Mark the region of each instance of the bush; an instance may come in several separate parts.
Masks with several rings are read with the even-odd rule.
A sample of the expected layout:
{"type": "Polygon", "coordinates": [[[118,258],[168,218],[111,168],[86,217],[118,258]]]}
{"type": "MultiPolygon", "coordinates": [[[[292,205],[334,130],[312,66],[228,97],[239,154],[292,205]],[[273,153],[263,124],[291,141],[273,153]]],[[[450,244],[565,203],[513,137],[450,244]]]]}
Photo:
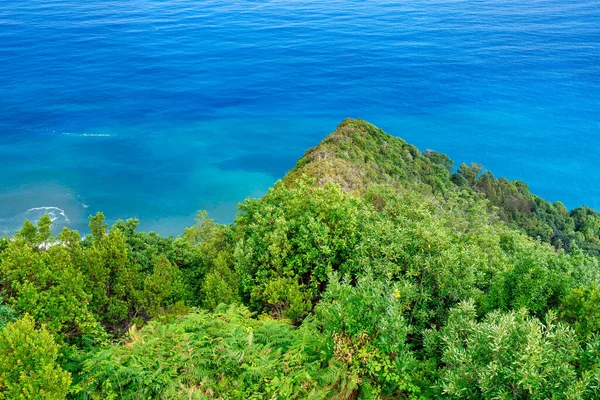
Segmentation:
{"type": "Polygon", "coordinates": [[[446,326],[441,329],[439,338],[442,345],[442,361],[444,366],[439,382],[439,387],[443,394],[452,398],[486,399],[499,398],[528,398],[533,399],[566,398],[578,391],[575,363],[578,347],[575,333],[567,326],[556,322],[553,315],[549,314],[544,324],[535,318],[529,316],[526,310],[514,311],[506,314],[496,311],[487,315],[482,322],[477,322],[475,308],[472,302],[464,302],[453,310],[446,326]]]}
{"type": "Polygon", "coordinates": [[[70,375],[61,369],[57,362],[59,348],[56,344],[51,334],[43,328],[36,330],[33,319],[27,314],[21,319],[8,325],[0,331],[0,399],[11,400],[15,399],[56,400],[64,399],[69,391],[71,380],[70,375]]]}

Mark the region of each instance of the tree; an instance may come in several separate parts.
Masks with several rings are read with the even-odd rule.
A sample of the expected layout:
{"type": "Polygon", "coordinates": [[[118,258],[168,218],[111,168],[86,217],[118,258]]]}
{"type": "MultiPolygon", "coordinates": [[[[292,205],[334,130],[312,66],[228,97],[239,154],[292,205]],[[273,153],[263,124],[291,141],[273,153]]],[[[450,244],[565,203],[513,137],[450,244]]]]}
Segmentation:
{"type": "Polygon", "coordinates": [[[146,311],[150,317],[154,317],[165,311],[169,305],[173,304],[182,297],[182,291],[185,290],[183,285],[181,273],[177,266],[171,264],[167,258],[163,256],[156,259],[152,274],[147,276],[144,281],[144,287],[141,301],[146,311]]]}
{"type": "Polygon", "coordinates": [[[58,334],[61,339],[75,339],[83,334],[97,331],[97,323],[88,306],[91,297],[86,291],[87,284],[73,257],[74,253],[69,246],[51,245],[43,248],[40,244],[55,240],[44,233],[44,220],[39,227],[32,229],[33,225],[25,223],[24,228],[4,250],[0,267],[0,292],[9,306],[19,314],[29,313],[40,323],[44,323],[50,332],[58,334]]]}
{"type": "Polygon", "coordinates": [[[35,322],[28,314],[19,320],[11,323],[0,331],[0,399],[60,400],[65,398],[69,390],[71,379],[69,374],[61,369],[57,361],[59,347],[55,342],[52,336],[45,328],[35,329],[35,322]]]}
{"type": "Polygon", "coordinates": [[[581,389],[578,385],[575,364],[578,347],[578,343],[574,331],[567,326],[556,322],[554,315],[549,313],[544,324],[535,318],[529,316],[525,309],[504,314],[496,311],[489,314],[481,322],[477,322],[475,308],[473,302],[468,301],[462,303],[452,311],[447,325],[441,329],[439,339],[442,345],[442,361],[444,366],[438,384],[443,394],[451,398],[479,399],[512,398],[518,399],[525,398],[534,399],[567,398],[570,392],[573,399],[581,389]]]}
{"type": "Polygon", "coordinates": [[[434,163],[442,166],[448,170],[448,172],[452,172],[454,168],[454,164],[453,160],[449,158],[446,154],[436,152],[436,151],[427,149],[422,154],[429,159],[434,163]]]}
{"type": "Polygon", "coordinates": [[[87,290],[91,295],[90,308],[102,323],[112,331],[123,329],[121,324],[128,325],[128,319],[132,312],[132,306],[142,287],[142,276],[136,268],[128,267],[127,249],[125,237],[119,229],[112,229],[107,233],[107,226],[104,222],[104,216],[100,213],[90,218],[91,242],[85,250],[85,262],[82,266],[82,270],[87,282],[87,290]]]}
{"type": "Polygon", "coordinates": [[[591,335],[600,333],[600,310],[597,305],[600,304],[600,290],[595,282],[591,287],[580,287],[573,289],[567,293],[562,300],[559,310],[559,314],[561,318],[569,323],[582,339],[588,339],[591,335]]]}
{"type": "Polygon", "coordinates": [[[249,200],[240,206],[241,212],[236,220],[235,237],[237,244],[234,255],[235,268],[240,278],[240,287],[242,294],[255,310],[271,312],[299,321],[312,307],[325,287],[330,273],[340,269],[353,251],[360,235],[361,220],[365,215],[361,201],[341,191],[339,185],[329,184],[322,188],[314,187],[311,180],[298,181],[295,188],[286,188],[280,181],[262,200],[249,200]]]}
{"type": "Polygon", "coordinates": [[[344,367],[344,378],[340,384],[340,394],[346,398],[406,398],[420,392],[415,380],[419,366],[406,340],[411,330],[403,315],[408,307],[411,289],[401,285],[374,279],[368,274],[358,279],[355,287],[348,282],[340,282],[339,276],[333,275],[322,300],[315,309],[315,318],[319,327],[327,337],[329,364],[338,363],[344,367]]]}

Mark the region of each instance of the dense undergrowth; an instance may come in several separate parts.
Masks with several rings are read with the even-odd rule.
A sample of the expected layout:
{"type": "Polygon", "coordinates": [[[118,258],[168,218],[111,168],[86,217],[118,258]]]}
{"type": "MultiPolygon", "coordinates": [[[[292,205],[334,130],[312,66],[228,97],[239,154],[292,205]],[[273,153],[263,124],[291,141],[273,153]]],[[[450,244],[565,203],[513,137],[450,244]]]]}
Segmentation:
{"type": "Polygon", "coordinates": [[[0,240],[0,399],[352,399],[431,398],[592,399],[600,397],[600,270],[598,259],[600,216],[586,207],[569,212],[559,203],[551,204],[531,194],[525,184],[496,178],[477,165],[459,167],[456,173],[448,157],[431,151],[422,152],[361,120],[347,120],[317,147],[308,151],[293,170],[261,199],[245,200],[233,225],[218,225],[201,212],[196,223],[176,239],[137,231],[136,220],[120,221],[108,228],[101,213],[90,218],[90,234],[83,237],[68,229],[52,238],[50,218],[43,218],[35,225],[27,222],[14,237],[0,240]]]}

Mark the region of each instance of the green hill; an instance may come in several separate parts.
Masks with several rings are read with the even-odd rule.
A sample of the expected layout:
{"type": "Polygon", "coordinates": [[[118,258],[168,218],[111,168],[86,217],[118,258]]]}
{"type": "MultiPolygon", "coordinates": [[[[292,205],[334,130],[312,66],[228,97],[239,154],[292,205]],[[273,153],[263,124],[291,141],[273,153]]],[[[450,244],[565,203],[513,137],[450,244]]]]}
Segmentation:
{"type": "Polygon", "coordinates": [[[174,239],[137,231],[137,220],[120,221],[108,228],[101,213],[90,218],[90,233],[82,241],[78,232],[67,230],[52,238],[50,218],[42,218],[36,225],[26,222],[18,234],[0,241],[0,399],[400,399],[404,398],[527,399],[594,399],[600,397],[600,301],[598,253],[599,214],[585,207],[568,212],[560,203],[551,204],[531,194],[525,183],[496,178],[477,165],[455,167],[449,158],[433,151],[422,151],[362,120],[347,119],[320,144],[305,154],[293,169],[262,198],[241,202],[235,222],[224,227],[200,212],[196,224],[174,239]]]}
{"type": "Polygon", "coordinates": [[[401,139],[392,136],[363,120],[347,119],[340,124],[337,129],[315,148],[311,148],[283,180],[289,184],[303,174],[314,177],[320,185],[329,182],[339,183],[343,190],[361,192],[371,185],[383,183],[392,185],[397,189],[416,190],[423,194],[436,193],[445,195],[450,191],[469,189],[476,195],[483,195],[489,202],[489,210],[511,226],[554,246],[570,251],[574,244],[590,254],[600,256],[600,214],[588,207],[580,207],[569,212],[560,201],[553,204],[532,194],[524,182],[498,178],[478,164],[461,165],[454,172],[454,162],[445,155],[428,149],[422,153],[416,148],[401,139]]]}

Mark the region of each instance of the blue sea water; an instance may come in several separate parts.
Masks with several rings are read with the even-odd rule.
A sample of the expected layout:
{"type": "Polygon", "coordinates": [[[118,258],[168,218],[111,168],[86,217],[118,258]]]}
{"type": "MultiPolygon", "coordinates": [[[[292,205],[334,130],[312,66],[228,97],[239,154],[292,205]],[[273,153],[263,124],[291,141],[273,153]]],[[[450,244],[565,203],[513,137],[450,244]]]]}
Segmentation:
{"type": "Polygon", "coordinates": [[[345,117],[361,117],[422,148],[445,152],[458,163],[477,161],[497,175],[526,181],[534,192],[550,200],[561,200],[570,208],[584,204],[600,208],[600,0],[416,0],[412,1],[318,0],[128,0],[1,0],[0,9],[0,231],[13,232],[26,218],[35,219],[47,211],[53,216],[57,228],[63,225],[85,230],[87,216],[101,209],[110,221],[133,216],[142,219],[141,228],[174,235],[193,223],[195,211],[202,208],[221,223],[233,220],[236,204],[245,198],[260,196],[290,169],[307,148],[318,143],[345,117]]]}

